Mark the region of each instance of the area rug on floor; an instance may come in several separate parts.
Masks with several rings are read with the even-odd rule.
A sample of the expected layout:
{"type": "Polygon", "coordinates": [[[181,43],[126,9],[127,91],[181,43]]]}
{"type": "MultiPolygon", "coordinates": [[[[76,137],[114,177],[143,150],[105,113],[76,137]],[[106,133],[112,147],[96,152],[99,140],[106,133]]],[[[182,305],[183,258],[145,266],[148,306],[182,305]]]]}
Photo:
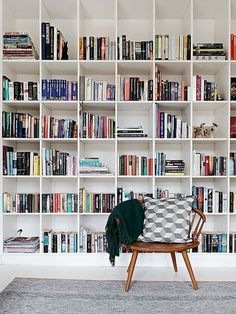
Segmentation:
{"type": "Polygon", "coordinates": [[[5,290],[0,295],[0,314],[76,314],[80,313],[89,314],[108,314],[123,313],[138,314],[161,313],[165,314],[170,313],[196,313],[200,314],[205,313],[236,313],[236,283],[232,282],[199,282],[199,291],[194,291],[189,282],[134,282],[129,292],[124,293],[124,282],[118,281],[90,281],[68,280],[46,279],[31,279],[15,278],[5,290]]]}

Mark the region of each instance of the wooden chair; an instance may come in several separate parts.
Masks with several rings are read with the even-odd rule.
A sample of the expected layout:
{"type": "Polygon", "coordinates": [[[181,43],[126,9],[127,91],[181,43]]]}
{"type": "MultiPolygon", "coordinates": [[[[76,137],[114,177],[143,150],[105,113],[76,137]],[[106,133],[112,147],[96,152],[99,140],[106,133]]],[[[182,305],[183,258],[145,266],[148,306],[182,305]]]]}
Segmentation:
{"type": "Polygon", "coordinates": [[[155,242],[149,243],[135,241],[130,247],[132,254],[131,260],[127,270],[128,274],[126,283],[125,287],[125,291],[128,292],[131,284],[132,277],[139,252],[156,253],[170,253],[171,255],[174,271],[177,272],[177,266],[175,253],[179,251],[182,255],[188,271],[192,282],[193,288],[197,291],[198,287],[191,265],[187,252],[187,250],[195,248],[199,246],[199,239],[203,226],[206,221],[205,215],[198,209],[194,208],[193,211],[193,215],[192,220],[190,226],[190,233],[192,236],[193,241],[188,243],[174,244],[176,243],[159,243],[155,242]]]}

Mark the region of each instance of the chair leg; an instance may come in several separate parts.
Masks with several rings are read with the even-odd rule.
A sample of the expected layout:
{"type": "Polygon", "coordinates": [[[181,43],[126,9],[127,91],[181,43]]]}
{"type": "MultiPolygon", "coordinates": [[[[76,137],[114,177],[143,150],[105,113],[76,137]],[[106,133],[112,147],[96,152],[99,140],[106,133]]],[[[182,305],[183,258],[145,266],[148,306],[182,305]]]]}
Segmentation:
{"type": "Polygon", "coordinates": [[[128,273],[127,280],[125,286],[125,291],[128,292],[130,287],[131,282],[133,273],[135,266],[138,254],[138,251],[133,251],[129,267],[128,268],[128,273]]]}
{"type": "Polygon", "coordinates": [[[198,286],[193,272],[190,261],[188,256],[187,251],[182,251],[182,255],[186,265],[188,271],[192,282],[193,287],[196,291],[198,288],[198,286]]]}
{"type": "Polygon", "coordinates": [[[176,272],[178,271],[177,266],[176,257],[175,252],[171,252],[171,256],[174,269],[175,273],[176,272]]]}

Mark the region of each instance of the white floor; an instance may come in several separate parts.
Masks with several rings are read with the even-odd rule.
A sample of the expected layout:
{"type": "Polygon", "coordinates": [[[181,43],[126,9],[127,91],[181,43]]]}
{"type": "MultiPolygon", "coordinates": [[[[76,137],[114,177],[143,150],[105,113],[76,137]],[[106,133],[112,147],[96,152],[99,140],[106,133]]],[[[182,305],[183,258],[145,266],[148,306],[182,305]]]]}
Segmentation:
{"type": "MultiPolygon", "coordinates": [[[[66,266],[44,266],[14,265],[0,265],[0,292],[16,277],[31,278],[44,278],[67,279],[103,280],[121,280],[125,281],[126,277],[126,268],[122,267],[88,267],[66,266]]],[[[175,273],[172,268],[156,267],[136,267],[133,278],[134,280],[149,281],[185,281],[189,280],[187,272],[184,267],[180,267],[178,273],[175,273]]],[[[194,268],[196,279],[199,281],[236,281],[236,267],[226,267],[222,268],[216,267],[206,268],[194,268]]]]}

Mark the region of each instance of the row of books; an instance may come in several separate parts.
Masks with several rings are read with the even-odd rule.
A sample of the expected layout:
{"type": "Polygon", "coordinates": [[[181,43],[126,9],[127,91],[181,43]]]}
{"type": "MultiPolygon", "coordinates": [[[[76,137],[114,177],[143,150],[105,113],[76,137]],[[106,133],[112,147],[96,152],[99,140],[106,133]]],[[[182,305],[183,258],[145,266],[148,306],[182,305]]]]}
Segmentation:
{"type": "Polygon", "coordinates": [[[117,204],[118,204],[127,200],[136,199],[140,201],[143,201],[144,196],[154,197],[152,193],[143,193],[145,192],[140,193],[136,193],[131,190],[132,191],[125,191],[123,187],[118,187],[117,190],[117,204]]]}
{"type": "Polygon", "coordinates": [[[196,176],[226,176],[227,174],[227,158],[222,156],[215,156],[207,155],[203,153],[200,153],[195,150],[193,150],[192,155],[192,163],[193,175],[196,176]]]}
{"type": "Polygon", "coordinates": [[[37,152],[15,152],[13,147],[3,145],[3,175],[7,175],[12,176],[20,175],[24,176],[25,175],[36,176],[40,175],[40,158],[37,152]]]}
{"type": "Polygon", "coordinates": [[[3,35],[3,59],[39,59],[39,58],[38,54],[30,37],[27,33],[23,32],[5,32],[3,35]]]}
{"type": "Polygon", "coordinates": [[[219,253],[223,253],[227,252],[227,234],[225,233],[204,233],[206,232],[202,233],[202,240],[201,242],[202,252],[212,253],[215,252],[219,253]]]}
{"type": "Polygon", "coordinates": [[[223,191],[218,191],[214,188],[202,187],[193,186],[192,189],[192,195],[194,195],[196,201],[194,205],[200,210],[205,213],[224,213],[228,212],[228,198],[227,193],[221,192],[223,191]]]}
{"type": "Polygon", "coordinates": [[[43,119],[42,129],[42,133],[44,138],[77,138],[77,125],[75,120],[69,119],[60,119],[50,116],[44,116],[43,119]]]}
{"type": "Polygon", "coordinates": [[[78,236],[77,232],[72,232],[74,231],[68,232],[56,232],[51,229],[46,229],[44,230],[43,231],[42,237],[43,247],[43,252],[46,253],[77,253],[78,251],[78,236]]]}
{"type": "Polygon", "coordinates": [[[39,119],[35,117],[30,114],[17,112],[9,112],[3,111],[2,114],[2,137],[7,138],[39,138],[39,119]]]}
{"type": "Polygon", "coordinates": [[[177,81],[170,81],[166,79],[163,78],[163,72],[158,69],[158,65],[155,65],[155,91],[154,89],[155,95],[155,100],[159,101],[163,100],[164,101],[187,101],[191,99],[190,94],[191,91],[189,86],[186,86],[184,81],[179,82],[177,81]]]}
{"type": "Polygon", "coordinates": [[[105,81],[96,81],[90,77],[80,76],[79,80],[80,96],[80,100],[83,101],[114,101],[115,99],[115,85],[111,83],[109,83],[105,81]]]}
{"type": "Polygon", "coordinates": [[[72,156],[67,152],[61,152],[55,149],[51,149],[43,148],[42,151],[42,174],[48,176],[54,175],[71,176],[75,176],[78,174],[77,163],[77,156],[72,156]]]}
{"type": "Polygon", "coordinates": [[[42,194],[42,212],[45,213],[71,213],[78,212],[78,195],[75,193],[51,193],[47,194],[42,194]]]}
{"type": "Polygon", "coordinates": [[[115,194],[113,193],[97,193],[87,192],[84,187],[79,190],[80,196],[79,213],[108,213],[112,211],[112,210],[115,206],[115,194]]]}
{"type": "Polygon", "coordinates": [[[231,176],[232,176],[236,175],[236,152],[230,152],[230,160],[229,171],[231,176]]]}
{"type": "Polygon", "coordinates": [[[168,189],[163,190],[162,188],[156,188],[156,198],[160,199],[161,198],[167,199],[170,198],[180,199],[185,197],[188,196],[184,193],[174,193],[170,192],[168,189]]]}
{"type": "Polygon", "coordinates": [[[70,81],[59,79],[52,79],[48,80],[43,78],[42,83],[42,99],[43,101],[50,100],[59,100],[70,101],[74,101],[78,99],[78,82],[74,81],[70,81]]]}
{"type": "Polygon", "coordinates": [[[68,49],[67,42],[66,42],[62,33],[58,28],[51,25],[47,22],[42,22],[41,25],[41,44],[42,60],[63,60],[68,59],[68,49]]]}
{"type": "Polygon", "coordinates": [[[39,100],[39,83],[37,82],[31,81],[27,82],[17,81],[11,81],[8,77],[4,76],[3,75],[2,82],[2,99],[5,101],[34,101],[39,100]]]}
{"type": "Polygon", "coordinates": [[[110,38],[108,37],[100,37],[88,36],[86,37],[80,37],[79,40],[79,56],[80,60],[115,60],[116,58],[116,42],[110,38]]]}
{"type": "Polygon", "coordinates": [[[211,101],[222,100],[218,95],[217,85],[216,82],[210,82],[205,79],[200,75],[197,75],[193,77],[193,100],[196,101],[211,101]]]}
{"type": "Polygon", "coordinates": [[[118,75],[118,97],[120,101],[152,101],[153,99],[153,80],[151,79],[147,79],[140,77],[127,77],[118,75]]]}
{"type": "Polygon", "coordinates": [[[160,176],[170,176],[174,175],[175,176],[181,176],[185,174],[185,162],[182,160],[167,160],[166,158],[166,154],[162,152],[156,152],[155,165],[155,175],[160,176]]]}
{"type": "Polygon", "coordinates": [[[128,175],[139,176],[153,175],[153,160],[154,159],[143,156],[131,155],[120,155],[119,158],[119,175],[124,175],[124,176],[128,175]]]}
{"type": "Polygon", "coordinates": [[[3,212],[6,213],[39,213],[40,211],[40,197],[39,193],[12,193],[6,192],[4,193],[3,194],[3,212]]]}
{"type": "Polygon", "coordinates": [[[155,59],[158,60],[190,60],[191,58],[191,35],[187,34],[183,35],[165,34],[167,35],[155,35],[155,59]]]}
{"type": "Polygon", "coordinates": [[[106,116],[102,116],[98,114],[93,114],[89,112],[81,112],[81,119],[80,123],[81,129],[80,136],[83,138],[114,138],[115,136],[115,120],[106,116]]]}
{"type": "Polygon", "coordinates": [[[190,128],[187,123],[186,121],[182,121],[180,117],[175,116],[177,115],[168,114],[170,113],[160,111],[160,107],[158,105],[156,106],[157,110],[157,138],[189,138],[190,132],[190,128]]]}
{"type": "Polygon", "coordinates": [[[225,60],[226,58],[226,53],[224,52],[223,43],[198,43],[194,45],[193,46],[193,60],[225,60]]]}
{"type": "Polygon", "coordinates": [[[11,237],[3,241],[3,252],[6,253],[34,253],[39,250],[40,244],[40,242],[39,237],[11,237]]]}
{"type": "Polygon", "coordinates": [[[110,170],[104,165],[102,163],[100,159],[96,157],[92,158],[88,157],[83,157],[85,158],[81,158],[79,162],[80,168],[80,174],[83,175],[110,175],[112,174],[110,170]]]}
{"type": "Polygon", "coordinates": [[[82,253],[100,253],[107,252],[107,243],[106,234],[103,232],[93,232],[88,228],[84,226],[81,226],[80,228],[79,247],[79,251],[82,253]]]}
{"type": "Polygon", "coordinates": [[[117,37],[117,55],[118,53],[117,59],[120,60],[152,60],[153,58],[153,42],[152,40],[148,41],[137,41],[127,40],[127,39],[126,35],[121,35],[123,36],[117,37]]]}
{"type": "Polygon", "coordinates": [[[139,138],[143,137],[147,137],[149,135],[146,133],[144,133],[144,130],[142,126],[136,126],[134,127],[124,127],[122,128],[118,127],[117,130],[117,137],[121,138],[132,137],[139,137],[139,138]]]}

